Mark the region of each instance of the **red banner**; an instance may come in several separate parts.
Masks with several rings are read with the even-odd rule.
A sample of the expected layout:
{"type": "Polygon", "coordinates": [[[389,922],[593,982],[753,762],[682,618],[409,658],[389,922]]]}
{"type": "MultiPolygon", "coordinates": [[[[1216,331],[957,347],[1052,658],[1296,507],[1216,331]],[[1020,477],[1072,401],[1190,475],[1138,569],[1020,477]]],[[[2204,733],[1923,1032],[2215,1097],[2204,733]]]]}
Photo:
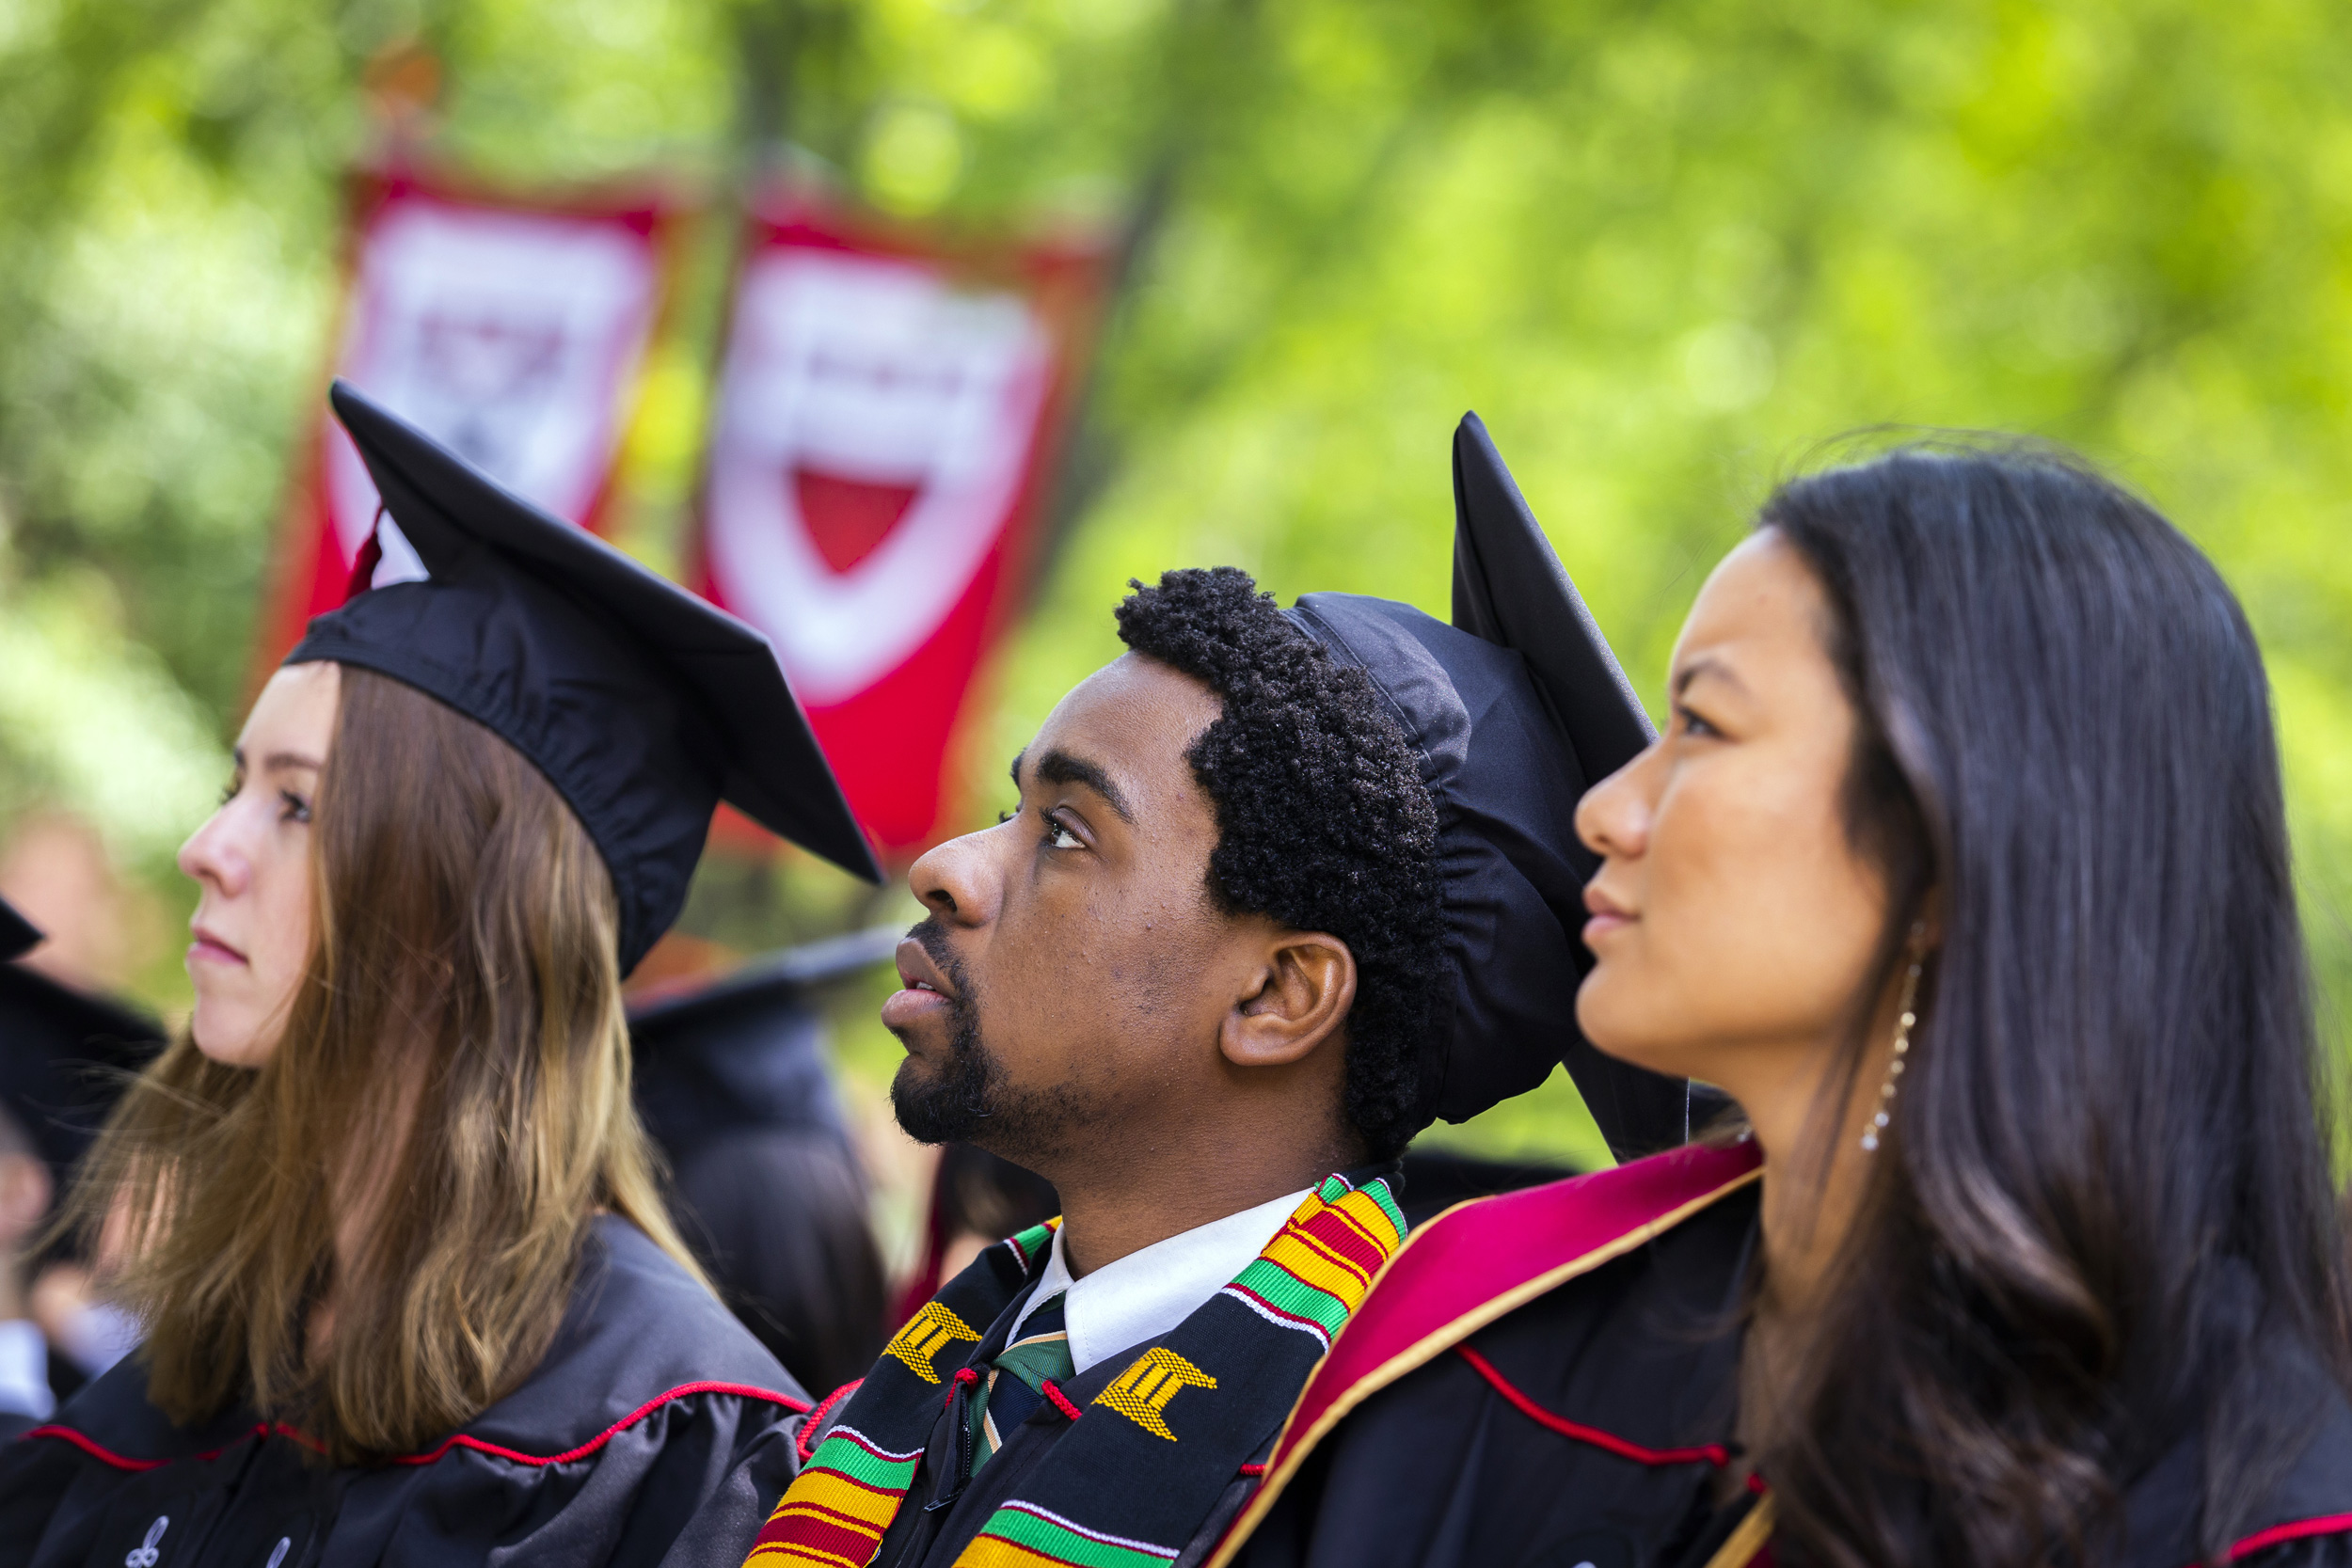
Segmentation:
{"type": "MultiPolygon", "coordinates": [[[[362,177],[356,182],[348,289],[335,372],[550,512],[596,529],[630,397],[666,292],[671,258],[667,209],[644,198],[565,203],[519,202],[405,174],[362,177]]],[[[379,500],[342,428],[323,413],[306,446],[305,477],[286,520],[274,612],[264,622],[261,653],[266,669],[298,638],[308,618],[342,603],[354,558],[371,531],[379,500]]],[[[396,577],[407,562],[388,562],[382,571],[396,577]]]]}
{"type": "Polygon", "coordinates": [[[755,223],[737,286],[702,509],[700,590],[770,636],[856,812],[878,843],[904,857],[940,832],[952,736],[983,659],[1033,577],[1060,425],[1106,280],[1106,251],[1081,248],[947,249],[861,228],[812,206],[798,204],[755,223]]]}

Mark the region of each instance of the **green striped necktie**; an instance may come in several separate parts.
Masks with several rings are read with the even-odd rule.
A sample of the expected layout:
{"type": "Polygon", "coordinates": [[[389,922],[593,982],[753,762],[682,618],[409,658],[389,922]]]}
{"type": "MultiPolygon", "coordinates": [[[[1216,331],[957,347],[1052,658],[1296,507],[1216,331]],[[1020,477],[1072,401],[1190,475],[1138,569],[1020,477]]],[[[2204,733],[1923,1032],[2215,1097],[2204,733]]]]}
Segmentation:
{"type": "Polygon", "coordinates": [[[1007,1345],[993,1361],[988,1376],[970,1401],[974,1427],[973,1469],[976,1473],[1001,1445],[1004,1438],[1044,1402],[1043,1385],[1049,1379],[1058,1383],[1073,1376],[1073,1367],[1066,1331],[1065,1292],[1058,1292],[1037,1307],[1022,1326],[1022,1338],[1007,1345]]]}

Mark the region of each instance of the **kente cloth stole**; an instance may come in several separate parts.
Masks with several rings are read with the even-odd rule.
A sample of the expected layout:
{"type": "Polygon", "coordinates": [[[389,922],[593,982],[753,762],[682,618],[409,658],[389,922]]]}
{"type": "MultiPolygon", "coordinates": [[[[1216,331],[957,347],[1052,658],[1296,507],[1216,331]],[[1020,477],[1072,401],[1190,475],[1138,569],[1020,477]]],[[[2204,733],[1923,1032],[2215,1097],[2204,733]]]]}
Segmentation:
{"type": "MultiPolygon", "coordinates": [[[[997,1508],[956,1561],[959,1568],[1167,1568],[1203,1522],[1222,1493],[1282,1421],[1311,1371],[1406,1228],[1384,1178],[1358,1189],[1337,1175],[1326,1179],[1246,1269],[1161,1341],[1142,1352],[1089,1403],[1013,1496],[997,1508]]],[[[972,1357],[1002,1312],[1043,1269],[1057,1219],[989,1247],[897,1334],[765,1524],[744,1568],[868,1568],[907,1496],[944,1404],[963,1423],[967,1391],[987,1370],[972,1357]]],[[[967,1477],[932,1477],[938,1499],[951,1497],[967,1477]]]]}

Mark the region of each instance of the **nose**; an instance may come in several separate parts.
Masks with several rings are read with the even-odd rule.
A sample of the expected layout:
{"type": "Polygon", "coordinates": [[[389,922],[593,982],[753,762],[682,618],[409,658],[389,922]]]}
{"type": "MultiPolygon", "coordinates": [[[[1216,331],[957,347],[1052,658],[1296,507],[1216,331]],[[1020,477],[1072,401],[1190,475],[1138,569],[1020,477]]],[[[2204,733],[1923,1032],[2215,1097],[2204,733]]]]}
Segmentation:
{"type": "Polygon", "coordinates": [[[250,883],[251,860],[237,842],[230,817],[234,800],[215,811],[182,846],[175,860],[180,871],[201,885],[217,889],[224,896],[233,897],[242,894],[250,883]]]}
{"type": "Polygon", "coordinates": [[[1002,883],[988,847],[992,833],[986,830],[940,844],[917,859],[909,873],[909,887],[928,910],[944,923],[972,927],[985,926],[996,917],[1002,883]]]}
{"type": "Polygon", "coordinates": [[[1575,827],[1581,840],[1597,854],[1611,858],[1633,858],[1645,851],[1655,807],[1654,762],[1661,752],[1656,742],[1613,774],[1587,791],[1575,809],[1575,827]]]}

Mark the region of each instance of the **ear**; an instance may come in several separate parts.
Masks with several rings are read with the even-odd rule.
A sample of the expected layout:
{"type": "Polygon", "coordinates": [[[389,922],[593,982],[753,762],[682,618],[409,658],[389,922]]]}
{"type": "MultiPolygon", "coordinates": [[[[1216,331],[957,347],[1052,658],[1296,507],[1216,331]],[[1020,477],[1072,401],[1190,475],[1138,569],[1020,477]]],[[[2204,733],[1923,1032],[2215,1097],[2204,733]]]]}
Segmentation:
{"type": "Polygon", "coordinates": [[[1276,1067],[1301,1061],[1342,1027],[1355,1001],[1358,978],[1355,958],[1344,942],[1327,933],[1283,931],[1272,937],[1250,990],[1227,1013],[1220,1029],[1220,1051],[1228,1060],[1241,1067],[1276,1067]]]}

